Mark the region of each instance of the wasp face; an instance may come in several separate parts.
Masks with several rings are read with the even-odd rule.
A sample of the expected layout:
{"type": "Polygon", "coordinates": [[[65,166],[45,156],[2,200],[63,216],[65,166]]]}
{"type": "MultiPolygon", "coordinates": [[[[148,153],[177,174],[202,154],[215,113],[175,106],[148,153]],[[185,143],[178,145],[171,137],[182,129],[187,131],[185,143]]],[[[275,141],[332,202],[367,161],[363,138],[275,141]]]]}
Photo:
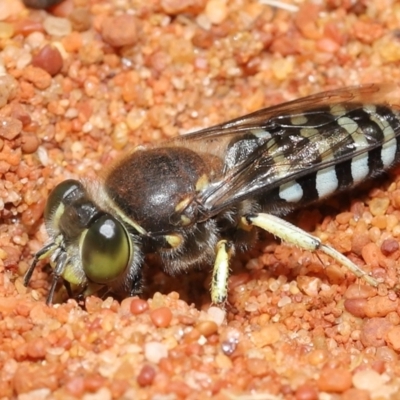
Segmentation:
{"type": "Polygon", "coordinates": [[[380,100],[386,89],[375,84],[323,93],[264,109],[229,122],[168,141],[158,147],[141,148],[118,161],[102,177],[101,183],[70,180],[61,183],[51,194],[45,210],[45,221],[51,240],[36,256],[25,277],[27,286],[38,260],[48,257],[54,270],[54,279],[48,299],[50,304],[59,277],[79,287],[84,294],[92,293],[102,286],[123,295],[135,294],[141,289],[143,254],[157,253],[161,258],[168,273],[186,271],[196,265],[214,262],[211,293],[214,304],[226,301],[229,260],[236,249],[246,249],[255,237],[254,226],[263,229],[286,241],[304,249],[324,252],[357,276],[376,286],[377,282],[340,253],[280,217],[293,210],[352,186],[389,168],[400,161],[400,114],[397,108],[380,100]]]}
{"type": "MultiPolygon", "coordinates": [[[[123,278],[135,276],[141,262],[140,250],[133,236],[129,234],[124,225],[115,217],[99,207],[90,196],[83,183],[75,180],[66,180],[58,185],[51,193],[47,202],[44,215],[46,226],[52,241],[39,252],[36,257],[37,260],[49,256],[54,270],[54,278],[51,293],[51,297],[60,276],[70,283],[85,288],[88,294],[102,285],[128,292],[124,286],[123,278]]],[[[29,278],[28,273],[25,279],[29,278]]]]}

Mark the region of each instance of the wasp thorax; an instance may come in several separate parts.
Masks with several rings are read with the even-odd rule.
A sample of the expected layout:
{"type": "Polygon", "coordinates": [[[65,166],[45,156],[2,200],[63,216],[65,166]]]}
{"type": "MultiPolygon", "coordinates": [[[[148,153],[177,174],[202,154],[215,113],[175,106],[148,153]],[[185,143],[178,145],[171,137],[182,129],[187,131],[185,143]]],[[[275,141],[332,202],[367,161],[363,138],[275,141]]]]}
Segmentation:
{"type": "Polygon", "coordinates": [[[173,230],[177,227],[186,226],[194,222],[197,211],[194,201],[199,180],[204,182],[208,168],[203,159],[195,152],[183,147],[165,147],[136,152],[120,162],[110,173],[107,177],[105,186],[108,194],[124,214],[136,222],[148,232],[159,232],[173,230]]]}

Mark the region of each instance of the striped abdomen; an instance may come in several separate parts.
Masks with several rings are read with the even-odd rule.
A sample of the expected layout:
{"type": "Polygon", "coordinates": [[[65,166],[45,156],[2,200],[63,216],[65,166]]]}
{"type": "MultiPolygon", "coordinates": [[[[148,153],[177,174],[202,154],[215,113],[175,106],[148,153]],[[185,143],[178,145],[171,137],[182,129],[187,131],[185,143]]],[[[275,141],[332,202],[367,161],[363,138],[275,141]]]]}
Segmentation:
{"type": "Polygon", "coordinates": [[[279,117],[279,129],[285,129],[285,134],[272,133],[269,146],[268,157],[274,171],[279,177],[275,182],[287,181],[259,197],[264,210],[280,214],[290,210],[349,188],[389,168],[400,161],[400,115],[398,111],[383,105],[361,105],[346,112],[346,106],[341,104],[310,112],[304,115],[279,117]],[[327,123],[321,123],[321,116],[325,119],[329,112],[333,119],[327,123]],[[285,179],[291,176],[295,179],[285,179]]]}

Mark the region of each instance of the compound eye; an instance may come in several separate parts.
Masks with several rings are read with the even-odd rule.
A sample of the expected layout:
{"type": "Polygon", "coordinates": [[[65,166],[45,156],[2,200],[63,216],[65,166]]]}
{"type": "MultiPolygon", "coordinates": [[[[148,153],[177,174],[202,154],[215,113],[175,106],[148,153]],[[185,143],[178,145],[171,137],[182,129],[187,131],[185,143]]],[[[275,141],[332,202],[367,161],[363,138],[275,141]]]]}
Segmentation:
{"type": "Polygon", "coordinates": [[[131,258],[131,248],[128,234],[122,224],[109,215],[105,214],[91,224],[83,240],[81,247],[81,257],[83,269],[89,280],[95,283],[101,284],[105,284],[117,278],[124,272],[128,265],[131,258]]]}
{"type": "Polygon", "coordinates": [[[84,189],[82,185],[79,181],[70,179],[71,180],[66,180],[57,185],[50,194],[45,207],[44,214],[45,221],[47,222],[51,221],[54,214],[59,210],[60,206],[65,204],[69,204],[76,199],[84,195],[84,189]]]}

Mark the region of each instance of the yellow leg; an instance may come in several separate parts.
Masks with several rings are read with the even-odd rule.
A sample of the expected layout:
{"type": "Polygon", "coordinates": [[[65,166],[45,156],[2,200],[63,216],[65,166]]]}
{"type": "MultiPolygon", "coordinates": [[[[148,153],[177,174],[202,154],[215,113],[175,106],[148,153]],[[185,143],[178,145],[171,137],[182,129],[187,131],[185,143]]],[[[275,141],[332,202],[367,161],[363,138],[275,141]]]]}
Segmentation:
{"type": "Polygon", "coordinates": [[[299,228],[278,217],[268,214],[260,213],[243,217],[241,222],[259,227],[266,231],[287,242],[306,250],[314,251],[319,250],[330,256],[340,264],[344,266],[355,275],[360,278],[361,278],[374,287],[378,286],[378,282],[343,255],[332,247],[322,244],[321,240],[311,235],[299,228]]]}
{"type": "Polygon", "coordinates": [[[225,303],[227,299],[227,289],[229,274],[229,262],[232,250],[232,245],[225,240],[222,240],[217,243],[217,253],[214,265],[212,277],[211,288],[211,296],[213,304],[218,304],[225,303]]]}

